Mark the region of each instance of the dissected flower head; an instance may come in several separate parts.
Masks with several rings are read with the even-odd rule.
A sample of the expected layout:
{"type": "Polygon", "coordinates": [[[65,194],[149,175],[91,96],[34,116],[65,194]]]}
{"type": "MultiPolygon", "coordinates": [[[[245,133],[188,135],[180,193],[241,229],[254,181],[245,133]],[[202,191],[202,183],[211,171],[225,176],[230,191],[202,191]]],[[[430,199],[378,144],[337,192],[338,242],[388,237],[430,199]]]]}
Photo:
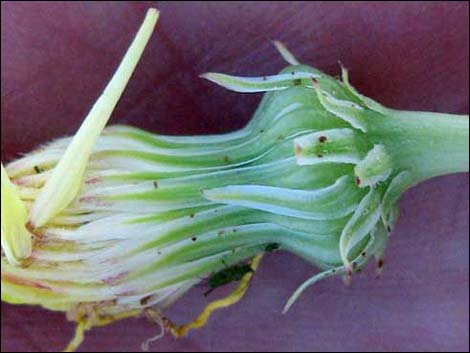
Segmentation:
{"type": "Polygon", "coordinates": [[[375,256],[381,267],[386,242],[396,223],[398,199],[403,192],[420,181],[439,175],[468,170],[468,117],[391,110],[358,93],[349,83],[346,69],[342,66],[342,81],[337,80],[318,70],[300,63],[280,42],[275,43],[282,55],[291,65],[276,75],[249,78],[210,73],[201,76],[236,92],[267,92],[250,123],[241,130],[221,135],[199,136],[161,136],[127,126],[113,126],[103,130],[143,51],[158,18],[157,11],[150,11],[119,69],[75,136],[54,141],[2,168],[2,300],[19,304],[37,304],[53,310],[66,311],[72,320],[93,319],[82,325],[80,331],[121,318],[138,314],[147,308],[165,309],[196,284],[211,279],[237,274],[236,280],[252,275],[248,264],[254,257],[267,251],[283,250],[295,253],[321,270],[295,292],[286,305],[286,311],[305,288],[323,278],[339,275],[350,277],[375,256]]]}

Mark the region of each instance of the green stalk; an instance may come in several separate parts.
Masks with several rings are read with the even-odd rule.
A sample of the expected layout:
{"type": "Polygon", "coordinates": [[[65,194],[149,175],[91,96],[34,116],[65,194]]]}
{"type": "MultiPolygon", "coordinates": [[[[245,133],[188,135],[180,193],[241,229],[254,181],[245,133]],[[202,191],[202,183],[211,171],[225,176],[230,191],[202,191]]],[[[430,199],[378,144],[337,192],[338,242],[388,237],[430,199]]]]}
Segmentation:
{"type": "Polygon", "coordinates": [[[379,116],[371,124],[371,138],[376,141],[382,141],[391,155],[397,168],[403,170],[410,170],[414,175],[414,184],[437,176],[454,173],[469,172],[469,115],[462,116],[436,113],[389,110],[387,116],[379,116]]]}

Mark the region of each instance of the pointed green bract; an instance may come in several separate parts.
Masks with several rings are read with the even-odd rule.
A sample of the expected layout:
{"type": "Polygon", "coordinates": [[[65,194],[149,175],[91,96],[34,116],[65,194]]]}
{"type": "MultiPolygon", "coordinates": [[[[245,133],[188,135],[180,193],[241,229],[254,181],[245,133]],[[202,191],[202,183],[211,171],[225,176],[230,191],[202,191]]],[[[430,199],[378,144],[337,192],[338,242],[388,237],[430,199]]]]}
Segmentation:
{"type": "Polygon", "coordinates": [[[322,89],[318,83],[314,82],[314,87],[317,93],[317,96],[320,102],[327,111],[349,123],[353,127],[362,131],[363,132],[367,132],[366,123],[366,119],[362,113],[364,109],[361,106],[354,102],[335,98],[330,94],[322,89]]]}
{"type": "Polygon", "coordinates": [[[368,153],[366,157],[355,166],[355,172],[357,184],[361,187],[373,186],[388,179],[393,170],[392,162],[383,145],[375,145],[372,150],[368,153]]]}
{"type": "Polygon", "coordinates": [[[350,84],[349,79],[349,74],[347,69],[341,64],[342,81],[344,85],[348,90],[351,93],[359,99],[368,108],[380,113],[386,113],[386,108],[381,105],[375,101],[361,94],[350,84]]]}
{"type": "Polygon", "coordinates": [[[363,198],[357,207],[353,215],[345,227],[341,235],[339,246],[342,260],[347,271],[350,272],[350,265],[349,254],[354,247],[358,244],[373,230],[381,215],[381,195],[377,190],[371,189],[367,195],[363,198]]]}
{"type": "Polygon", "coordinates": [[[288,49],[282,42],[278,41],[273,41],[273,43],[285,61],[291,65],[300,65],[300,63],[297,59],[288,49]]]}
{"type": "Polygon", "coordinates": [[[290,73],[258,77],[240,77],[217,73],[208,73],[201,75],[201,77],[233,91],[243,93],[249,93],[275,91],[284,90],[290,87],[303,85],[306,86],[311,86],[311,80],[314,79],[320,78],[320,75],[309,72],[301,72],[293,71],[290,73]]]}

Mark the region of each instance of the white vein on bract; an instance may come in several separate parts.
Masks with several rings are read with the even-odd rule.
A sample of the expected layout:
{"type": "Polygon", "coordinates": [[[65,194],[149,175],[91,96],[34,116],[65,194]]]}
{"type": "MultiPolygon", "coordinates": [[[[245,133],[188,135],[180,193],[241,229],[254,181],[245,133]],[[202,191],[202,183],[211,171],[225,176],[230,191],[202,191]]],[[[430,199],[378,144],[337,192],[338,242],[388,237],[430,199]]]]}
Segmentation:
{"type": "MultiPolygon", "coordinates": [[[[243,93],[251,93],[273,91],[283,90],[295,86],[297,80],[302,80],[309,81],[314,78],[315,79],[321,78],[321,76],[317,74],[309,72],[297,72],[293,71],[292,73],[257,77],[241,77],[218,73],[206,73],[201,75],[200,77],[206,79],[232,91],[243,93]]],[[[307,81],[304,85],[310,85],[307,81]]]]}
{"type": "Polygon", "coordinates": [[[367,132],[364,120],[361,114],[364,109],[359,105],[353,102],[345,100],[338,99],[329,94],[328,92],[321,90],[319,83],[314,83],[313,87],[315,88],[319,101],[326,110],[350,124],[353,127],[362,131],[363,132],[367,132]]]}
{"type": "Polygon", "coordinates": [[[331,209],[331,199],[335,194],[338,197],[334,200],[337,204],[339,198],[349,196],[346,191],[351,184],[351,178],[348,176],[343,176],[330,186],[314,190],[296,190],[277,187],[258,185],[234,185],[204,190],[202,196],[211,201],[246,207],[265,211],[270,213],[306,219],[323,220],[343,217],[353,212],[357,205],[348,201],[343,199],[339,208],[331,209]],[[290,207],[289,203],[301,204],[305,207],[303,209],[290,207]]]}

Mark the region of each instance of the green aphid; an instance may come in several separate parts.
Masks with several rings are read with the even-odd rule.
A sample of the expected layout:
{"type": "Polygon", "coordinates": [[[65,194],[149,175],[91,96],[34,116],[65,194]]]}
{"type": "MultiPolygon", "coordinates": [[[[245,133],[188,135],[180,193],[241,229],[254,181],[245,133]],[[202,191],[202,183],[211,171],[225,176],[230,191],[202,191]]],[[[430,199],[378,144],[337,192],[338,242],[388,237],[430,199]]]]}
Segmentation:
{"type": "Polygon", "coordinates": [[[209,290],[203,296],[208,296],[211,292],[217,288],[230,283],[240,281],[247,273],[254,272],[250,265],[246,264],[236,265],[229,267],[216,273],[212,275],[208,281],[209,290]]]}
{"type": "Polygon", "coordinates": [[[278,243],[272,243],[268,244],[265,248],[265,252],[269,253],[277,250],[280,248],[280,244],[278,243]]]}

